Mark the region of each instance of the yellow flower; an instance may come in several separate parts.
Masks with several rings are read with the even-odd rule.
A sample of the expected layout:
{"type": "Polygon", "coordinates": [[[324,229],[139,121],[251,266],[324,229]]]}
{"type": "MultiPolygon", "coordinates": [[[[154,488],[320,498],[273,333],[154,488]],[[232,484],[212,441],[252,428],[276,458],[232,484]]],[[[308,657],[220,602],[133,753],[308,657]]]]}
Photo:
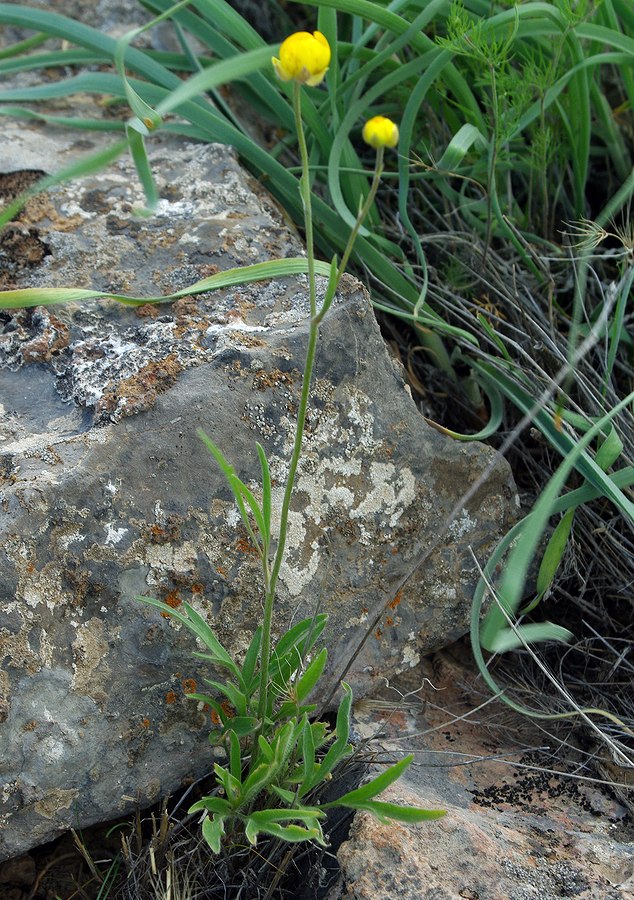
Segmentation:
{"type": "Polygon", "coordinates": [[[397,125],[388,118],[379,115],[368,120],[364,125],[362,135],[365,142],[375,149],[386,147],[395,148],[399,139],[399,131],[397,125]]]}
{"type": "Polygon", "coordinates": [[[280,47],[280,59],[274,58],[272,60],[276,73],[281,80],[286,81],[294,80],[302,84],[313,86],[318,85],[323,79],[328,69],[331,57],[331,51],[327,40],[321,32],[315,31],[312,35],[307,32],[297,32],[287,38],[280,47]]]}

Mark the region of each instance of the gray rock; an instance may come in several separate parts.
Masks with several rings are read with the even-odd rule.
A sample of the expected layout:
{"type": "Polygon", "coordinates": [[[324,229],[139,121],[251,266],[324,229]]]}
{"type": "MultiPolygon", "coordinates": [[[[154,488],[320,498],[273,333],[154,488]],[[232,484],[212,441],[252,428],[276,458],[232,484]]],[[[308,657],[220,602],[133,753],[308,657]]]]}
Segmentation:
{"type": "MultiPolygon", "coordinates": [[[[277,508],[288,463],[307,335],[307,281],[300,277],[248,285],[166,305],[131,308],[108,301],[0,313],[0,706],[1,858],[15,855],[73,825],[83,827],[149,803],[210,769],[209,714],[183,697],[205,673],[190,634],[134,598],[143,593],[175,605],[186,599],[204,614],[233,653],[241,655],[262,614],[258,566],[224,480],[194,432],[201,425],[215,440],[257,493],[257,439],[270,455],[277,508]]],[[[476,571],[470,547],[482,562],[515,513],[515,493],[507,464],[485,446],[455,443],[426,425],[383,344],[366,292],[348,276],[322,329],[305,444],[290,521],[287,560],[281,573],[277,631],[319,607],[328,613],[329,686],[357,647],[374,609],[393,600],[347,677],[358,696],[465,632],[476,571]],[[493,460],[493,472],[426,563],[397,597],[394,586],[438,535],[456,501],[493,460]]],[[[179,289],[221,268],[299,254],[301,248],[276,206],[225,147],[177,143],[166,138],[153,141],[152,160],[162,198],[152,219],[136,215],[144,200],[129,159],[31,202],[3,243],[5,286],[80,286],[147,296],[179,289]]],[[[0,140],[0,160],[16,185],[33,176],[20,170],[55,170],[87,149],[85,138],[23,127],[6,129],[0,140]]]]}
{"type": "MultiPolygon", "coordinates": [[[[382,800],[429,809],[446,809],[445,817],[417,824],[398,822],[382,823],[369,813],[357,812],[348,838],[337,850],[341,870],[338,884],[328,893],[328,900],[551,900],[574,896],[580,900],[616,900],[634,897],[634,829],[626,805],[615,798],[608,782],[602,781],[585,751],[575,756],[568,724],[566,731],[569,758],[554,760],[551,747],[544,747],[545,730],[498,703],[482,704],[482,687],[461,643],[397,678],[373,698],[355,705],[353,720],[357,736],[372,740],[371,748],[384,762],[413,752],[415,758],[403,777],[380,796],[382,800]]],[[[615,780],[627,783],[627,769],[621,769],[615,780]]]]}

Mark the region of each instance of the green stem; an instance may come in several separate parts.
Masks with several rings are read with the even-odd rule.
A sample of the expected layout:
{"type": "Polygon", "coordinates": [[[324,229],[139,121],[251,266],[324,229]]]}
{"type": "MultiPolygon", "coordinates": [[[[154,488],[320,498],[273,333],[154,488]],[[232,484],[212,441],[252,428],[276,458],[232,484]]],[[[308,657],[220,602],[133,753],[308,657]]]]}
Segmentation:
{"type": "Polygon", "coordinates": [[[300,194],[302,202],[304,215],[305,237],[308,272],[310,307],[311,320],[316,315],[316,291],[314,265],[314,242],[309,160],[301,112],[301,85],[296,81],[293,86],[293,108],[297,130],[302,174],[300,180],[300,194]]]}
{"type": "Polygon", "coordinates": [[[281,510],[279,538],[268,583],[265,587],[258,712],[258,717],[262,728],[268,705],[268,682],[271,645],[272,621],[277,582],[285,551],[289,509],[301,450],[319,327],[319,323],[315,321],[316,311],[316,289],[314,265],[314,246],[309,161],[301,112],[301,86],[296,81],[293,86],[293,107],[297,130],[302,172],[300,180],[300,193],[304,212],[310,307],[310,325],[308,345],[294,442],[281,510]]]}
{"type": "Polygon", "coordinates": [[[499,136],[498,131],[498,125],[499,121],[497,87],[494,64],[490,64],[491,89],[492,101],[492,141],[490,150],[488,180],[487,215],[487,226],[482,264],[485,264],[490,247],[492,234],[493,210],[493,202],[497,200],[496,169],[499,136]]]}
{"type": "Polygon", "coordinates": [[[316,322],[319,324],[328,310],[334,298],[338,286],[342,276],[345,272],[355,242],[363,222],[373,203],[378,189],[383,169],[384,148],[380,147],[377,151],[373,180],[368,194],[358,213],[356,221],[350,234],[340,263],[336,271],[335,277],[330,279],[321,309],[316,317],[316,322]]]}
{"type": "Polygon", "coordinates": [[[332,303],[339,283],[343,275],[361,226],[375,198],[383,167],[383,148],[378,149],[373,180],[368,195],[360,209],[354,226],[350,234],[339,266],[331,275],[319,314],[316,308],[316,285],[315,281],[311,194],[309,178],[309,162],[301,115],[300,84],[294,83],[293,104],[296,120],[302,169],[300,189],[304,209],[310,304],[311,313],[307,351],[294,441],[281,510],[279,538],[268,580],[265,573],[265,588],[258,710],[258,718],[262,729],[268,705],[268,684],[271,649],[272,623],[277,583],[285,552],[290,504],[301,452],[320,323],[332,303]]]}

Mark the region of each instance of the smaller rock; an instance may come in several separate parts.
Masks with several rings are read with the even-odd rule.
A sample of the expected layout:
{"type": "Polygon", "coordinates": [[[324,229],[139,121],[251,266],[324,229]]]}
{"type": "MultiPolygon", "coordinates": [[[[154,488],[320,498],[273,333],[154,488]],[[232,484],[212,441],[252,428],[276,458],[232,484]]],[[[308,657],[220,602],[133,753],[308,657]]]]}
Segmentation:
{"type": "MultiPolygon", "coordinates": [[[[348,837],[336,854],[342,871],[339,883],[330,893],[327,900],[558,900],[569,896],[582,900],[621,900],[634,898],[634,830],[627,810],[591,777],[586,781],[553,772],[552,753],[546,758],[536,753],[522,755],[521,746],[539,746],[544,737],[526,720],[492,704],[470,725],[469,712],[482,703],[482,694],[470,694],[475,678],[463,663],[456,664],[445,651],[383,692],[383,699],[365,701],[355,706],[355,728],[362,737],[381,736],[370,745],[384,757],[413,751],[416,758],[404,776],[379,798],[402,805],[448,810],[443,818],[418,824],[381,823],[369,812],[357,812],[348,837]]],[[[467,659],[464,647],[457,645],[462,660],[467,659]]],[[[576,775],[584,772],[583,766],[572,767],[576,775]]]]}

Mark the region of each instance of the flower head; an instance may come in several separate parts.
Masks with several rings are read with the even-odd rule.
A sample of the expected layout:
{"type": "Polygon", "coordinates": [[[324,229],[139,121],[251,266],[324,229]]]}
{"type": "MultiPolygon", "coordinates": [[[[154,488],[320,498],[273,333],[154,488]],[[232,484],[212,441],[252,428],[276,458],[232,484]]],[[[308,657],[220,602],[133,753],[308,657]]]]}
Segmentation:
{"type": "Polygon", "coordinates": [[[327,39],[318,30],[312,34],[305,32],[297,32],[287,38],[280,47],[280,57],[272,59],[273,65],[279,78],[284,81],[294,80],[301,84],[312,86],[318,85],[323,79],[328,69],[331,57],[331,51],[327,39]]]}
{"type": "Polygon", "coordinates": [[[399,139],[399,131],[397,125],[388,118],[379,115],[368,120],[363,127],[362,135],[365,142],[375,149],[386,147],[395,148],[399,139]]]}

